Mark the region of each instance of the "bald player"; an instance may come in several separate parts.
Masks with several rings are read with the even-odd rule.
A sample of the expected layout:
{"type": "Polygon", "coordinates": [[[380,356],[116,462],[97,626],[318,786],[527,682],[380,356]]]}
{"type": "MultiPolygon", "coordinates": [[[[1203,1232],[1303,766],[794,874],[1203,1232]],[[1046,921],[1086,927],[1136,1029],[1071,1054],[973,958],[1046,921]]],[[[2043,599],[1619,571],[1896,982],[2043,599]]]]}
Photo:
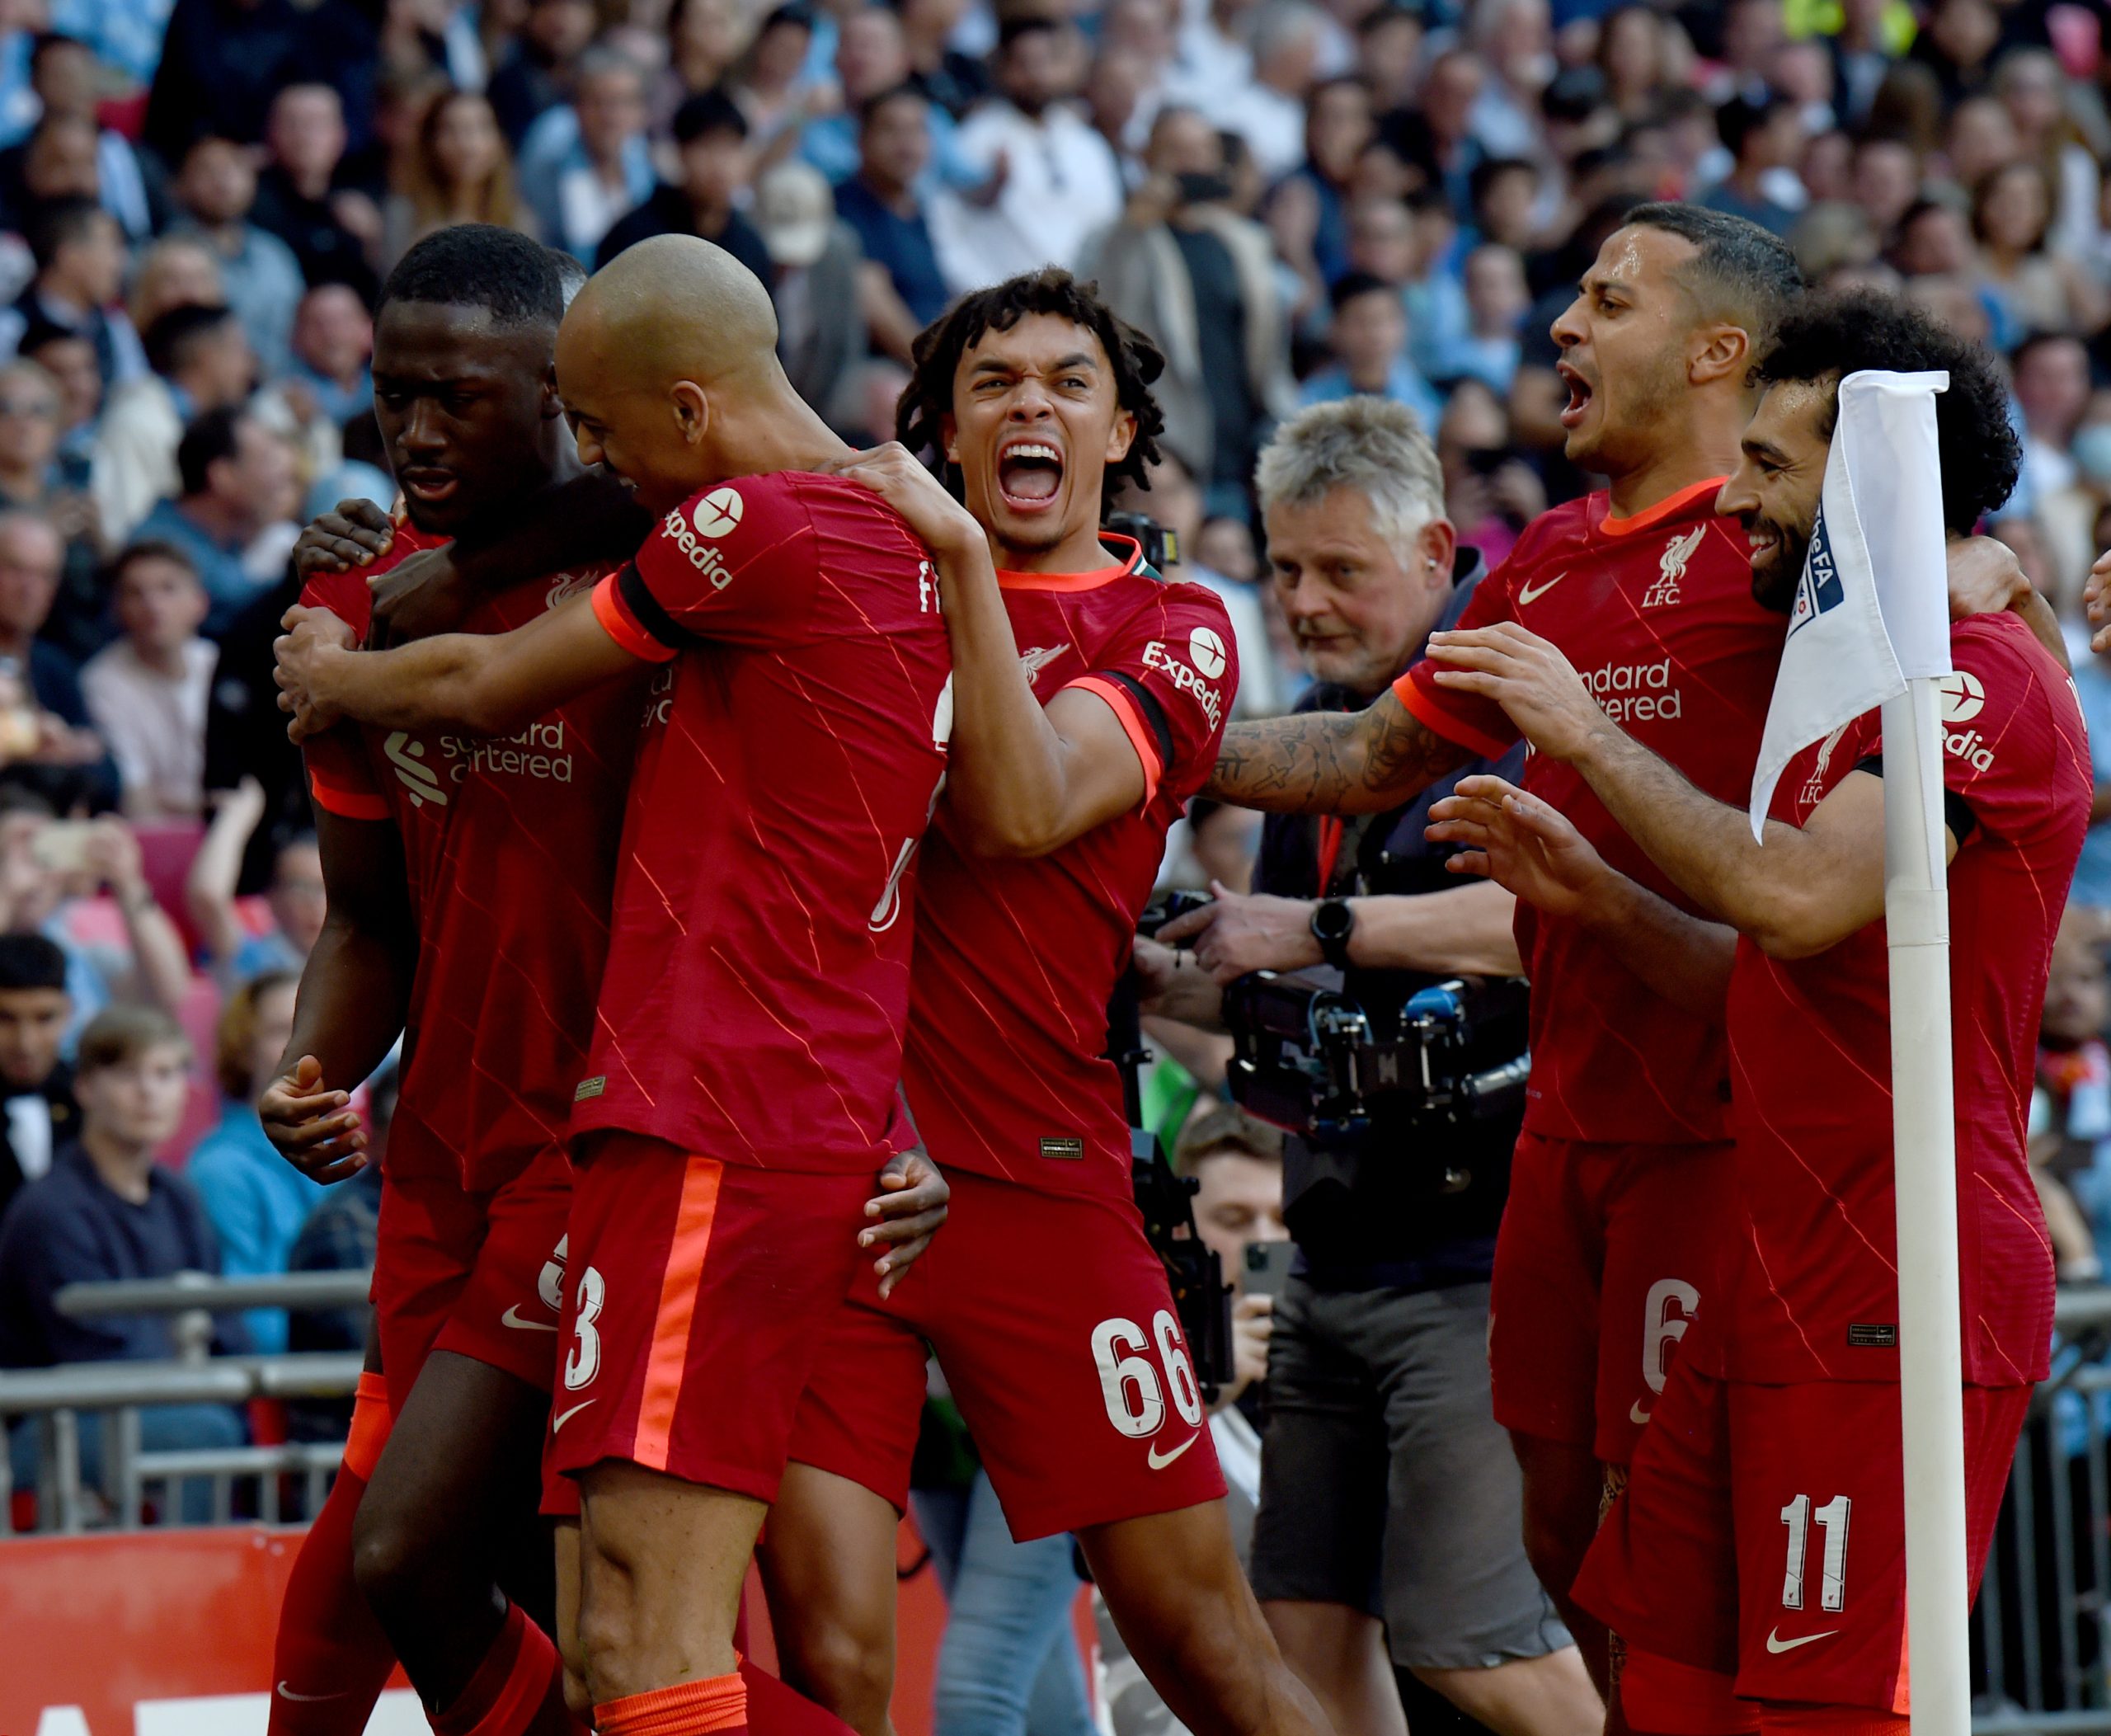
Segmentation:
{"type": "Polygon", "coordinates": [[[746,1727],[731,1638],[743,1574],[783,1468],[789,1430],[815,1348],[850,1287],[871,1174],[911,1139],[896,1096],[906,1009],[915,853],[944,769],[951,666],[929,556],[900,520],[866,489],[814,471],[849,451],[792,389],[775,356],[775,318],[759,283],[708,242],[669,236],[630,248],[587,285],[565,318],[556,350],[559,388],[585,462],[605,463],[661,521],[632,562],[585,596],[504,636],[449,635],[386,652],[355,652],[331,619],[290,612],[280,675],[299,735],[347,717],[397,727],[508,736],[570,696],[656,664],[625,817],[596,1033],[571,1114],[576,1184],[552,1433],[552,1461],[580,1487],[579,1655],[599,1731],[673,1736],[746,1727]]]}

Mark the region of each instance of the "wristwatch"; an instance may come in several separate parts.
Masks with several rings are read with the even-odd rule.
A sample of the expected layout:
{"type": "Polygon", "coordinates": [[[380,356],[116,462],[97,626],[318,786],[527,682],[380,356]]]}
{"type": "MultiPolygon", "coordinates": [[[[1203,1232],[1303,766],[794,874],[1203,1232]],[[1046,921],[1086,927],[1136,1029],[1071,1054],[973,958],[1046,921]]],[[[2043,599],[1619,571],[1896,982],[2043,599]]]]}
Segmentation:
{"type": "Polygon", "coordinates": [[[1309,930],[1319,944],[1325,963],[1342,971],[1349,967],[1348,948],[1355,924],[1355,911],[1346,899],[1331,896],[1316,902],[1309,922],[1309,930]]]}

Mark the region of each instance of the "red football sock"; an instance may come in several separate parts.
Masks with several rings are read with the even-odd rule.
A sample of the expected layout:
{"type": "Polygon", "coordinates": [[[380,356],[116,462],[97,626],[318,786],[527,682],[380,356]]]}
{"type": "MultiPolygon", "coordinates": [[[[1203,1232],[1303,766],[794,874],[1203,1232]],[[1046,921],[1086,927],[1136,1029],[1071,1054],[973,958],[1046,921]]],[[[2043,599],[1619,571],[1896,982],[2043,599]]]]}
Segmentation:
{"type": "Polygon", "coordinates": [[[604,1736],[744,1736],[748,1729],[745,1687],[741,1675],[736,1673],[647,1691],[596,1705],[595,1729],[604,1736]]]}
{"type": "Polygon", "coordinates": [[[393,1650],[354,1583],[351,1539],[355,1513],[391,1423],[386,1386],[379,1374],[362,1374],[344,1465],[301,1546],[287,1585],[275,1647],[269,1736],[360,1736],[395,1663],[393,1650]]]}
{"type": "Polygon", "coordinates": [[[435,1736],[567,1736],[584,1730],[564,1706],[562,1665],[552,1640],[515,1605],[510,1608],[504,1625],[467,1685],[449,1706],[430,1718],[435,1736]]]}

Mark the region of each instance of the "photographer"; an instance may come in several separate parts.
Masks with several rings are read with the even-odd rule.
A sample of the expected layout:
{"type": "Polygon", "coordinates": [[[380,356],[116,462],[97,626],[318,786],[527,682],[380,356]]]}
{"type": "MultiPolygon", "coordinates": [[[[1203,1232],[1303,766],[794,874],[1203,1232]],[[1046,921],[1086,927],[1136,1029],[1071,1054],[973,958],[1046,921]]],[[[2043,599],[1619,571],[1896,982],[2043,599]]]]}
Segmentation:
{"type": "MultiPolygon", "coordinates": [[[[1286,1211],[1301,1259],[1275,1309],[1267,1436],[1252,1578],[1286,1656],[1342,1730],[1404,1731],[1389,1659],[1505,1735],[1591,1728],[1601,1715],[1581,1660],[1522,1552],[1520,1475],[1492,1414],[1485,1353],[1489,1271],[1521,1101],[1504,1117],[1365,1150],[1289,1141],[1286,1211]]],[[[1333,966],[1366,1009],[1399,1009],[1413,992],[1450,975],[1517,976],[1509,901],[1457,883],[1424,835],[1427,806],[1450,787],[1446,778],[1403,809],[1346,822],[1279,816],[1268,821],[1253,896],[1229,892],[1136,946],[1152,1014],[1221,1029],[1225,985],[1253,972],[1333,966]]],[[[1316,685],[1303,708],[1360,708],[1422,655],[1429,633],[1457,620],[1484,568],[1455,548],[1435,452],[1409,411],[1381,400],[1359,397],[1307,409],[1281,428],[1260,457],[1258,479],[1278,596],[1316,685]]]]}

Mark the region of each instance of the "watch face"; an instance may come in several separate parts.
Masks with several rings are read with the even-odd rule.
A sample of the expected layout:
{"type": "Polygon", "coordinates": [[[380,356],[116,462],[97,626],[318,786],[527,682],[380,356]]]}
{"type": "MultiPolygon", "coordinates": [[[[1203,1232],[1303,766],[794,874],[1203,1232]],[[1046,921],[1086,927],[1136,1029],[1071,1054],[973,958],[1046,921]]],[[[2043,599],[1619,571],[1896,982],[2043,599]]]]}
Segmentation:
{"type": "Polygon", "coordinates": [[[1341,901],[1329,900],[1322,902],[1315,910],[1312,924],[1314,934],[1323,939],[1344,939],[1351,929],[1352,917],[1349,907],[1341,901]]]}

